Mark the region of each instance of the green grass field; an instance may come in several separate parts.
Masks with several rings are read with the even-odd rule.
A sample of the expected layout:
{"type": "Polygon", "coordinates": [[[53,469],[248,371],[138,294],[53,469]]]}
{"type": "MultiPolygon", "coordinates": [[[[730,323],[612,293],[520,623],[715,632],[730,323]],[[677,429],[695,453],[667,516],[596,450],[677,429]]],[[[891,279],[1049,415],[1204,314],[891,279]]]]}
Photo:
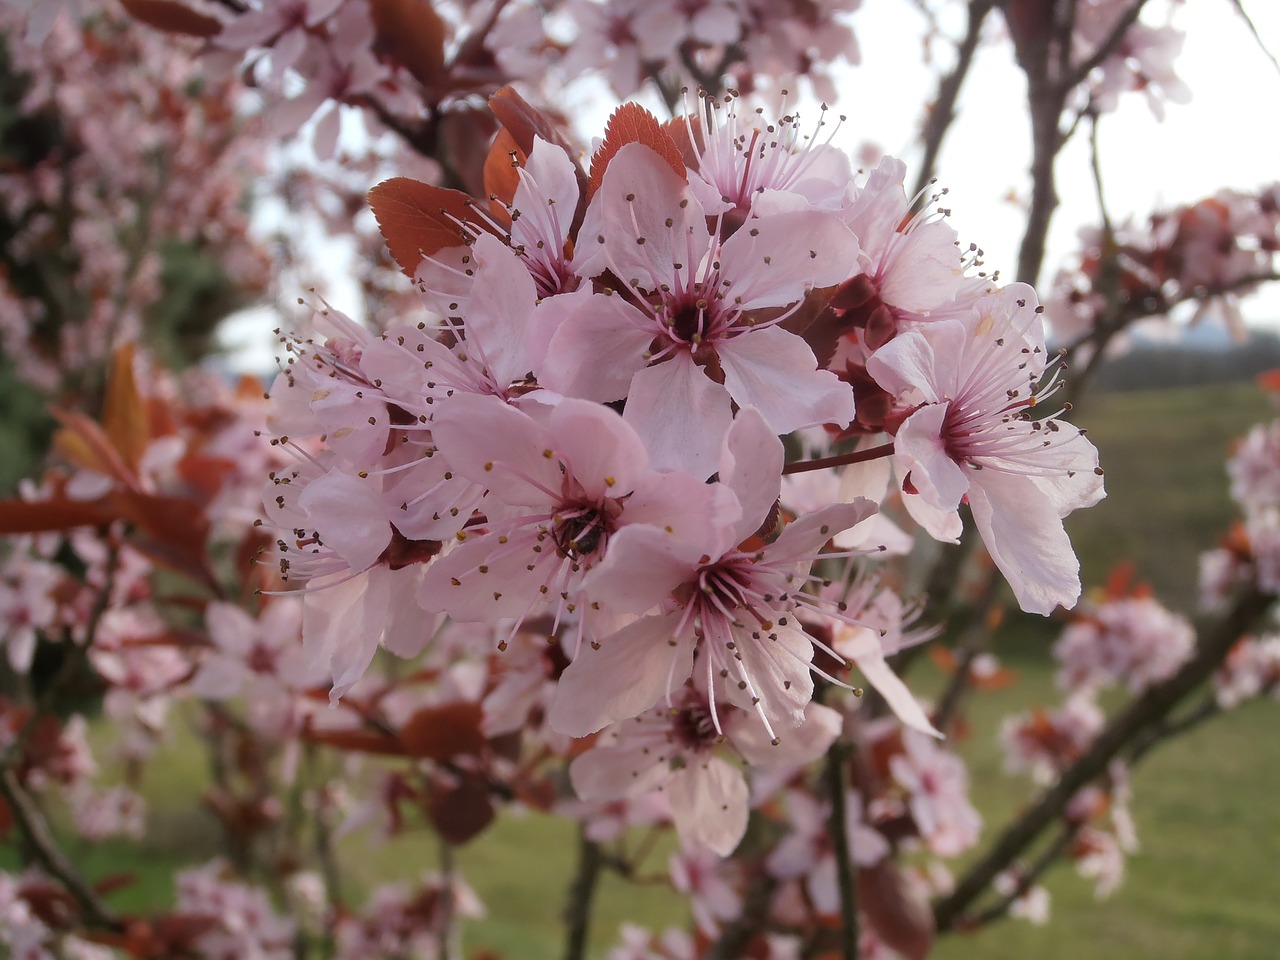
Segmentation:
{"type": "MultiPolygon", "coordinates": [[[[1246,705],[1152,754],[1134,776],[1134,809],[1142,848],[1130,861],[1127,883],[1109,900],[1095,901],[1091,883],[1064,866],[1049,874],[1053,919],[1042,929],[1009,920],[979,934],[946,936],[934,954],[941,960],[1140,960],[1270,960],[1280,955],[1280,773],[1274,737],[1278,703],[1266,701],[1246,705]]],[[[1195,608],[1195,555],[1213,542],[1232,516],[1222,462],[1230,440],[1270,414],[1262,393],[1240,385],[1096,397],[1078,416],[1102,451],[1110,497],[1096,509],[1071,519],[1070,530],[1084,562],[1086,585],[1101,583],[1110,564],[1129,557],[1166,603],[1188,612],[1195,608]]],[[[467,945],[495,949],[520,960],[550,960],[562,954],[560,917],[576,844],[572,825],[533,815],[507,818],[457,855],[458,866],[486,904],[488,916],[468,929],[467,945]]],[[[153,811],[146,842],[70,846],[92,878],[129,870],[139,882],[112,897],[122,911],[170,904],[168,878],[179,863],[198,863],[218,852],[217,829],[198,801],[204,780],[202,760],[189,736],[180,735],[148,770],[146,785],[153,811]]],[[[971,765],[975,801],[987,820],[990,840],[1031,796],[1028,781],[1004,774],[995,738],[1001,716],[1055,700],[1047,643],[1053,636],[1038,619],[1007,625],[996,649],[1021,678],[1017,686],[977,697],[969,706],[972,737],[957,745],[971,765]]],[[[689,912],[679,897],[657,885],[635,886],[609,875],[602,886],[592,935],[593,957],[602,958],[626,919],[655,927],[685,924],[689,912]]],[[[349,890],[387,879],[411,879],[435,864],[435,846],[421,833],[378,848],[357,836],[345,847],[349,890]]],[[[928,694],[942,681],[927,663],[909,678],[912,686],[928,694]]],[[[14,851],[0,849],[0,867],[14,864],[14,851]]],[[[665,871],[665,858],[653,857],[653,873],[665,871]]]]}

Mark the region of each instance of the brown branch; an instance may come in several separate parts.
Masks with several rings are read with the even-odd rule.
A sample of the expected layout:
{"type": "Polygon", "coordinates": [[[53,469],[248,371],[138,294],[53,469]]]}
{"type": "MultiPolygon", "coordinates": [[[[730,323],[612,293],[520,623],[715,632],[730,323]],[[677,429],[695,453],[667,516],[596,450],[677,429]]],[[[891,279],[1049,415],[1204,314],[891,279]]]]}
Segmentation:
{"type": "Polygon", "coordinates": [[[87,922],[95,927],[119,931],[125,929],[122,921],[111,908],[104,903],[61,850],[36,802],[21,785],[11,769],[0,770],[0,793],[7,805],[14,821],[34,854],[34,858],[44,872],[61,883],[75,900],[87,922]]]}
{"type": "Polygon", "coordinates": [[[838,738],[827,751],[825,765],[826,785],[831,804],[829,827],[837,869],[841,908],[841,923],[839,937],[841,960],[858,960],[859,926],[858,928],[856,877],[851,858],[847,821],[844,768],[850,746],[838,738]]]}
{"type": "Polygon", "coordinates": [[[918,196],[925,191],[933,177],[943,141],[955,118],[955,108],[961,88],[971,67],[985,19],[994,7],[994,0],[972,0],[967,11],[968,18],[966,34],[957,47],[957,60],[953,69],[939,83],[937,95],[929,112],[921,137],[924,148],[913,196],[918,196]]]}
{"type": "Polygon", "coordinates": [[[1172,676],[1144,692],[1095,739],[1090,747],[1028,811],[1006,829],[993,848],[962,877],[951,894],[935,904],[934,911],[938,931],[966,925],[965,911],[1002,871],[1008,867],[1062,812],[1077,792],[1105,770],[1110,761],[1146,729],[1166,717],[1176,705],[1219,666],[1234,644],[1270,606],[1275,596],[1251,589],[1239,597],[1234,606],[1213,632],[1202,636],[1194,656],[1172,676]]]}
{"type": "Polygon", "coordinates": [[[1263,41],[1254,22],[1244,9],[1242,0],[1230,0],[1245,23],[1261,50],[1268,58],[1279,73],[1280,71],[1280,62],[1263,41]]]}
{"type": "Polygon", "coordinates": [[[1064,89],[1069,89],[1084,81],[1092,70],[1098,67],[1117,50],[1128,30],[1136,23],[1147,0],[1138,0],[1119,18],[1111,33],[1095,50],[1092,54],[1079,64],[1075,68],[1063,81],[1064,89]]]}
{"type": "Polygon", "coordinates": [[[564,915],[566,930],[565,960],[584,960],[586,950],[592,903],[603,860],[600,849],[596,843],[587,837],[585,824],[579,828],[578,859],[577,871],[569,889],[564,915]]]}
{"type": "Polygon", "coordinates": [[[783,475],[814,471],[830,467],[841,466],[884,458],[893,455],[894,444],[892,440],[887,443],[875,447],[813,460],[794,462],[786,465],[782,471],[783,475]]]}

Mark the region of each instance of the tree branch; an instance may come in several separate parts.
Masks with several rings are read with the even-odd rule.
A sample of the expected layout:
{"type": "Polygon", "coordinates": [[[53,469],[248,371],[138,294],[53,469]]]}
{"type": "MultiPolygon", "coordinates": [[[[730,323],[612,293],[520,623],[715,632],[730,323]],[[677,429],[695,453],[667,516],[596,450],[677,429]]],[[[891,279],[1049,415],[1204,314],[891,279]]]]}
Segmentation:
{"type": "Polygon", "coordinates": [[[825,765],[826,785],[831,804],[829,824],[837,870],[841,906],[840,953],[842,960],[858,960],[859,933],[857,911],[856,875],[852,864],[847,824],[844,769],[850,745],[837,739],[827,751],[825,765]]]}
{"type": "Polygon", "coordinates": [[[0,774],[0,793],[7,805],[13,818],[33,852],[35,860],[47,874],[61,883],[76,901],[86,921],[92,926],[118,931],[124,928],[122,921],[98,896],[60,849],[35,801],[20,784],[12,770],[4,769],[0,774]]]}
{"type": "Polygon", "coordinates": [[[596,843],[587,837],[585,824],[579,830],[578,856],[577,871],[569,889],[564,915],[566,926],[565,960],[581,960],[585,957],[592,903],[603,860],[600,849],[596,843]]]}
{"type": "Polygon", "coordinates": [[[1064,771],[1056,784],[1042,795],[1040,800],[1007,829],[988,854],[971,867],[949,896],[937,902],[934,908],[936,926],[941,931],[965,924],[964,913],[1000,872],[1007,868],[1042,831],[1057,819],[1077,792],[1105,770],[1112,759],[1153,723],[1157,723],[1218,667],[1238,638],[1247,631],[1276,598],[1252,588],[1239,597],[1229,614],[1219,623],[1216,630],[1200,639],[1195,656],[1170,678],[1149,688],[1107,727],[1073,766],[1064,771]]]}
{"type": "Polygon", "coordinates": [[[971,66],[985,20],[994,6],[994,0],[972,0],[967,10],[968,18],[966,34],[957,47],[957,61],[952,71],[940,81],[937,94],[922,133],[924,150],[913,195],[918,196],[926,189],[934,175],[937,160],[944,139],[955,118],[955,108],[961,88],[971,66]]]}

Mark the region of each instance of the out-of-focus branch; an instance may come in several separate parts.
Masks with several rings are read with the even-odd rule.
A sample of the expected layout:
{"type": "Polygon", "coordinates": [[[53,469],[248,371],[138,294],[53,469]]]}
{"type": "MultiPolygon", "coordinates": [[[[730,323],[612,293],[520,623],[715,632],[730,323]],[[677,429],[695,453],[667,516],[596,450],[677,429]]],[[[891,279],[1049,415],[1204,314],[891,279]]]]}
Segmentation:
{"type": "Polygon", "coordinates": [[[599,846],[586,835],[586,828],[584,824],[579,830],[577,871],[568,891],[568,899],[564,913],[566,932],[565,960],[581,960],[585,956],[593,899],[603,860],[599,846]]]}
{"type": "Polygon", "coordinates": [[[829,826],[836,865],[841,904],[840,953],[842,960],[858,960],[859,931],[858,927],[856,877],[851,857],[847,823],[844,768],[848,758],[850,745],[838,738],[827,752],[825,763],[826,786],[831,805],[829,826]]]}
{"type": "Polygon", "coordinates": [[[1067,90],[1084,81],[1092,70],[1098,67],[1117,50],[1127,31],[1136,23],[1147,0],[1135,0],[1132,6],[1125,11],[1117,21],[1112,31],[1093,53],[1075,67],[1070,74],[1064,77],[1064,85],[1067,90]]]}
{"type": "Polygon", "coordinates": [[[1280,71],[1280,62],[1263,41],[1252,18],[1245,11],[1242,0],[1232,0],[1233,5],[1245,23],[1261,50],[1268,58],[1279,73],[1280,71]]]}
{"type": "Polygon", "coordinates": [[[972,0],[967,11],[968,18],[966,34],[957,47],[955,67],[939,83],[937,94],[928,114],[921,138],[924,150],[913,195],[918,195],[924,191],[934,176],[937,159],[946,135],[955,119],[955,106],[962,86],[971,66],[985,20],[994,7],[994,0],[972,0]]]}
{"type": "Polygon", "coordinates": [[[124,925],[112,909],[104,903],[62,852],[37,804],[20,783],[11,769],[4,769],[0,774],[0,793],[7,805],[11,815],[41,869],[62,884],[75,900],[87,923],[95,927],[121,931],[124,925]]]}
{"type": "Polygon", "coordinates": [[[1155,747],[1195,728],[1209,719],[1221,713],[1222,709],[1213,695],[1209,695],[1197,706],[1182,716],[1175,719],[1169,719],[1150,728],[1131,748],[1128,755],[1128,763],[1133,766],[1146,756],[1155,747]]]}
{"type": "Polygon", "coordinates": [[[1005,831],[988,854],[972,866],[949,895],[935,904],[934,912],[938,931],[966,925],[965,912],[1000,873],[1012,864],[1041,833],[1058,818],[1076,793],[1104,771],[1109,763],[1150,726],[1159,722],[1221,664],[1233,645],[1271,605],[1275,597],[1254,588],[1241,595],[1233,607],[1213,631],[1201,637],[1195,656],[1171,677],[1151,687],[1108,725],[1076,763],[1065,771],[1054,786],[1005,831]]]}
{"type": "Polygon", "coordinates": [[[990,907],[973,918],[972,925],[977,928],[1006,917],[1014,902],[1027,893],[1036,882],[1061,856],[1069,847],[1079,832],[1082,823],[1073,822],[1065,825],[1054,840],[1027,869],[1020,874],[1013,889],[990,907]]]}

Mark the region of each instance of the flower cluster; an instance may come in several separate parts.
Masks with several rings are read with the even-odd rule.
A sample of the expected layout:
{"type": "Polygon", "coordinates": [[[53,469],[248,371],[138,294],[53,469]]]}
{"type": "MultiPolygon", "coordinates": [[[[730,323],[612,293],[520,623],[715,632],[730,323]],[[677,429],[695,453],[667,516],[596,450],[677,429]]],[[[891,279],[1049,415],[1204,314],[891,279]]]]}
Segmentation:
{"type": "MultiPolygon", "coordinates": [[[[375,336],[327,306],[316,315],[324,339],[287,337],[267,426],[294,462],[274,473],[264,497],[279,575],[304,587],[303,639],[310,660],[328,665],[335,700],[358,684],[379,645],[403,654],[422,651],[439,616],[486,624],[501,651],[537,625],[562,652],[545,716],[559,735],[606,734],[571,770],[580,797],[609,802],[664,786],[683,836],[728,854],[746,829],[747,785],[718,755],[724,738],[750,765],[802,764],[824,752],[840,729],[829,711],[811,703],[815,678],[838,683],[848,656],[911,727],[935,733],[923,712],[882,661],[903,639],[904,604],[830,582],[887,544],[868,539],[886,483],[850,477],[867,495],[783,495],[783,474],[869,458],[840,444],[874,430],[857,422],[860,383],[875,391],[890,441],[869,456],[892,458],[906,510],[935,538],[954,539],[967,501],[990,551],[1026,609],[1047,614],[1079,595],[1078,569],[1060,518],[1103,495],[1096,452],[1079,431],[1037,408],[1056,390],[1033,290],[965,275],[970,260],[936,216],[910,217],[900,164],[889,159],[861,183],[838,151],[806,140],[796,116],[770,122],[727,97],[666,128],[633,103],[618,110],[585,172],[565,148],[540,136],[530,108],[509,92],[495,108],[514,120],[499,144],[514,144],[489,202],[401,178],[376,187],[370,198],[393,254],[422,290],[423,318],[375,336]],[[788,464],[783,436],[805,429],[810,459],[788,464]]],[[[522,656],[534,691],[547,673],[544,658],[522,656]]]]}

